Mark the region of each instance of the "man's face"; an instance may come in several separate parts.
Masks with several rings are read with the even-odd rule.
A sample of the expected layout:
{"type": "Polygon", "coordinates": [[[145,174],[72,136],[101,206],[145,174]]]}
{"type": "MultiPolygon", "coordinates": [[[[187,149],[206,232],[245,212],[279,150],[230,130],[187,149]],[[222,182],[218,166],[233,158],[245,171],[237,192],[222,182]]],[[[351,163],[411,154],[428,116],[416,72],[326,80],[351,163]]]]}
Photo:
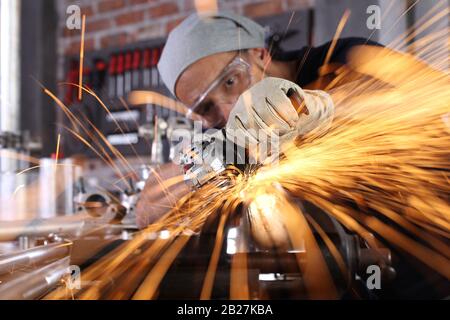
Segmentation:
{"type": "Polygon", "coordinates": [[[241,94],[257,81],[261,80],[263,76],[259,69],[254,66],[254,59],[253,54],[248,52],[241,53],[235,52],[230,52],[215,54],[202,59],[196,62],[183,72],[178,81],[176,87],[176,94],[180,101],[189,107],[195,104],[200,96],[210,88],[211,84],[220,79],[217,86],[210,92],[207,95],[195,109],[195,112],[203,118],[205,127],[212,128],[221,128],[225,127],[230,113],[241,94]],[[238,56],[250,65],[246,70],[238,65],[234,68],[228,68],[233,62],[238,56]],[[228,69],[230,72],[223,72],[228,69]]]}

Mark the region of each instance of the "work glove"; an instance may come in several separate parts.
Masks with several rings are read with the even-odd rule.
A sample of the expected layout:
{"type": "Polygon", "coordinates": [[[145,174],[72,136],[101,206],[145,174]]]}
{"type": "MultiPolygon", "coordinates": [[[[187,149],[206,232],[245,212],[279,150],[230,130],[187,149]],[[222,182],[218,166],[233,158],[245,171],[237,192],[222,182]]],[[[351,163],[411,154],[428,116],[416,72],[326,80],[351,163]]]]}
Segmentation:
{"type": "Polygon", "coordinates": [[[283,148],[283,144],[293,141],[296,137],[305,135],[313,132],[318,134],[328,129],[334,117],[334,105],[330,95],[323,91],[315,90],[304,90],[294,83],[283,79],[270,77],[262,80],[241,95],[230,115],[226,128],[227,138],[242,147],[247,148],[251,156],[256,158],[258,162],[263,162],[270,153],[278,152],[283,148]]]}

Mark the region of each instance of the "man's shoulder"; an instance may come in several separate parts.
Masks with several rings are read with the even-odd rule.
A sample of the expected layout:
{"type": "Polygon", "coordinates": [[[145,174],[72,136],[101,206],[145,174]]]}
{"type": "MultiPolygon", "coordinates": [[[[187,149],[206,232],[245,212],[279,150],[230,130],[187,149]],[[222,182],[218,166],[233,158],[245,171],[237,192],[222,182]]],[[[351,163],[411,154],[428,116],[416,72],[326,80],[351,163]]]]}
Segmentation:
{"type": "Polygon", "coordinates": [[[333,40],[327,42],[319,46],[310,49],[317,52],[315,53],[321,52],[325,52],[325,56],[333,45],[334,46],[332,54],[332,60],[338,58],[341,53],[346,52],[352,49],[353,47],[363,45],[380,46],[382,45],[370,39],[359,37],[348,37],[339,39],[333,43],[333,40]]]}
{"type": "Polygon", "coordinates": [[[362,45],[381,46],[380,44],[369,39],[358,37],[339,38],[337,41],[329,41],[316,47],[306,47],[292,54],[292,58],[300,62],[299,71],[299,75],[297,79],[297,83],[302,86],[308,84],[317,79],[318,75],[318,71],[324,64],[327,56],[329,55],[328,63],[342,64],[346,64],[348,59],[348,54],[353,47],[362,45]]]}
{"type": "MultiPolygon", "coordinates": [[[[376,45],[381,46],[381,44],[380,44],[375,41],[370,39],[371,38],[357,37],[344,37],[346,38],[342,38],[338,39],[338,44],[339,42],[341,43],[352,46],[357,45],[376,45]]],[[[332,39],[325,44],[330,44],[334,41],[332,39]]]]}

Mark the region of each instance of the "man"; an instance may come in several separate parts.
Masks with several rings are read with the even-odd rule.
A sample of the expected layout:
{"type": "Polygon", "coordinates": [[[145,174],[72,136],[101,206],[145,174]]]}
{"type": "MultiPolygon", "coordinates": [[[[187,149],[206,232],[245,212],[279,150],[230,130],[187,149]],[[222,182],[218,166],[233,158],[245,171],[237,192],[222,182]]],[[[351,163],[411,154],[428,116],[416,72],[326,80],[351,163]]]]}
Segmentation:
{"type": "MultiPolygon", "coordinates": [[[[272,57],[266,46],[264,28],[256,23],[244,17],[229,13],[217,13],[200,16],[194,13],[173,30],[169,36],[158,67],[162,78],[171,93],[192,111],[202,117],[204,126],[208,128],[226,128],[228,133],[237,128],[243,129],[244,135],[251,137],[250,130],[254,127],[281,130],[283,134],[300,131],[307,127],[311,129],[332,116],[333,105],[329,96],[322,91],[306,91],[302,89],[324,89],[335,77],[335,72],[346,63],[346,55],[353,46],[367,44],[365,39],[342,39],[337,42],[331,56],[327,57],[331,43],[315,48],[306,48],[280,56],[272,57]],[[292,91],[298,93],[301,99],[306,105],[306,110],[300,110],[290,102],[289,96],[292,91]],[[251,111],[246,101],[246,97],[253,101],[251,111]],[[324,67],[325,59],[329,63],[324,67]]],[[[137,207],[137,223],[142,228],[155,221],[171,209],[178,199],[187,194],[191,190],[182,182],[164,186],[159,185],[157,177],[151,177],[142,195],[137,207]]],[[[170,164],[157,169],[163,181],[183,173],[177,165],[170,164]]]]}

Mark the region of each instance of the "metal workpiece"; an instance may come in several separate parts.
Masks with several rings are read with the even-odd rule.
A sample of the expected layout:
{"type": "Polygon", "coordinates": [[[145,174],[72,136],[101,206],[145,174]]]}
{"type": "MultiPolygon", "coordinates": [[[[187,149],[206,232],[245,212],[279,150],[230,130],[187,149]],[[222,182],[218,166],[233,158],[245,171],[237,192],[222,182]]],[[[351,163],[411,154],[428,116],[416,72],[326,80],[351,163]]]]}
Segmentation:
{"type": "MultiPolygon", "coordinates": [[[[211,299],[230,299],[229,285],[234,273],[245,272],[250,300],[273,299],[306,299],[310,297],[305,285],[316,273],[317,252],[312,252],[313,248],[306,238],[302,244],[295,246],[289,243],[286,247],[269,247],[256,238],[251,229],[245,207],[241,207],[233,213],[233,217],[226,224],[224,231],[224,240],[218,259],[214,289],[211,299]],[[236,265],[240,261],[245,261],[245,270],[241,269],[242,265],[236,265]]],[[[375,251],[366,251],[367,246],[360,238],[340,226],[335,219],[322,212],[315,211],[309,213],[321,228],[326,236],[333,245],[344,264],[342,270],[328,244],[321,240],[323,235],[319,235],[316,229],[312,228],[312,233],[317,242],[320,255],[333,278],[336,291],[336,299],[344,299],[356,291],[363,296],[367,293],[364,287],[367,263],[379,261],[376,251],[390,252],[384,248],[371,248],[375,251]],[[363,256],[367,253],[370,258],[363,256]]],[[[206,221],[205,226],[199,234],[192,236],[187,245],[176,258],[172,266],[162,281],[158,295],[158,299],[197,299],[201,292],[204,279],[204,273],[209,263],[217,234],[216,228],[221,216],[213,214],[206,221]]],[[[382,282],[387,286],[392,279],[385,277],[382,282]]],[[[307,204],[306,208],[310,210],[311,206],[307,204]]]]}
{"type": "MultiPolygon", "coordinates": [[[[121,204],[116,203],[109,206],[105,211],[104,215],[98,217],[94,217],[85,211],[72,216],[64,217],[59,217],[51,219],[39,219],[19,221],[3,222],[0,231],[0,241],[14,241],[22,237],[34,238],[37,237],[46,237],[51,234],[58,234],[63,235],[71,239],[75,239],[98,230],[101,234],[113,229],[115,225],[119,225],[119,228],[133,227],[129,224],[120,225],[127,212],[121,204]]],[[[23,238],[23,242],[27,240],[23,238]]]]}
{"type": "Polygon", "coordinates": [[[86,213],[77,217],[81,219],[79,227],[74,231],[66,221],[66,225],[61,221],[44,222],[45,226],[31,230],[18,225],[15,226],[16,234],[20,232],[21,236],[14,238],[13,230],[9,230],[10,235],[6,237],[4,228],[1,229],[0,256],[0,300],[7,299],[18,299],[22,300],[33,299],[40,299],[46,294],[61,285],[67,287],[74,280],[72,272],[77,270],[81,271],[81,265],[102,256],[109,250],[109,246],[122,239],[124,232],[133,232],[133,225],[117,225],[105,224],[99,219],[90,218],[86,213]],[[49,230],[60,231],[59,235],[55,233],[46,234],[49,230]]]}
{"type": "MultiPolygon", "coordinates": [[[[253,278],[250,282],[253,287],[252,292],[259,292],[253,299],[259,299],[264,296],[277,297],[279,292],[299,293],[303,278],[316,267],[310,264],[314,261],[311,244],[307,242],[308,237],[304,237],[303,242],[293,245],[284,227],[277,233],[277,220],[270,220],[271,229],[267,230],[251,216],[248,205],[244,205],[237,213],[237,218],[231,223],[226,231],[225,252],[232,259],[236,256],[247,256],[249,268],[253,274],[253,278]]],[[[313,220],[315,225],[310,224],[311,230],[315,239],[321,239],[325,236],[337,251],[333,254],[328,244],[318,241],[320,251],[328,268],[333,273],[337,291],[341,298],[357,285],[357,279],[365,279],[367,275],[366,271],[369,266],[375,265],[380,267],[384,283],[389,283],[396,279],[390,250],[380,244],[376,247],[369,246],[362,238],[347,230],[334,218],[310,203],[305,203],[292,199],[293,203],[309,218],[306,220],[313,220]],[[339,256],[344,265],[338,264],[336,252],[339,256]],[[317,228],[321,229],[322,234],[319,233],[317,228]]],[[[300,299],[307,298],[306,292],[295,297],[300,299]]]]}
{"type": "Polygon", "coordinates": [[[77,181],[78,194],[75,195],[74,200],[77,212],[84,212],[90,217],[104,223],[119,223],[127,213],[126,208],[122,206],[118,199],[114,197],[109,193],[105,191],[87,189],[84,180],[81,176],[77,181]]]}
{"type": "Polygon", "coordinates": [[[70,219],[65,218],[45,219],[40,219],[24,221],[2,222],[2,226],[0,229],[0,241],[13,241],[22,236],[28,236],[33,237],[46,236],[52,233],[57,233],[69,235],[75,237],[81,235],[86,226],[86,216],[84,215],[79,219],[77,217],[70,219]]]}
{"type": "Polygon", "coordinates": [[[37,238],[32,241],[34,247],[23,250],[17,250],[8,253],[0,254],[0,299],[19,299],[24,300],[37,299],[47,292],[55,287],[59,282],[68,272],[68,268],[70,264],[70,256],[73,243],[54,234],[44,238],[37,238]]]}
{"type": "Polygon", "coordinates": [[[70,265],[70,257],[66,257],[39,268],[37,268],[29,272],[17,271],[4,280],[0,285],[0,300],[31,300],[38,299],[58,285],[62,278],[68,273],[68,269],[70,265]]]}
{"type": "Polygon", "coordinates": [[[141,193],[144,189],[148,179],[152,173],[153,167],[150,165],[141,165],[135,164],[132,175],[127,179],[122,180],[120,186],[120,191],[114,190],[112,191],[106,190],[104,186],[98,185],[97,181],[93,182],[84,177],[79,178],[76,184],[77,193],[74,198],[75,207],[77,212],[87,214],[89,222],[101,222],[108,225],[113,225],[117,224],[125,226],[132,226],[136,229],[135,222],[136,217],[135,209],[141,193]]]}
{"type": "Polygon", "coordinates": [[[55,260],[61,259],[70,255],[70,253],[72,242],[63,239],[61,242],[52,243],[48,244],[44,243],[42,245],[29,249],[7,254],[0,254],[0,275],[9,273],[13,273],[17,270],[45,264],[55,260]]]}

